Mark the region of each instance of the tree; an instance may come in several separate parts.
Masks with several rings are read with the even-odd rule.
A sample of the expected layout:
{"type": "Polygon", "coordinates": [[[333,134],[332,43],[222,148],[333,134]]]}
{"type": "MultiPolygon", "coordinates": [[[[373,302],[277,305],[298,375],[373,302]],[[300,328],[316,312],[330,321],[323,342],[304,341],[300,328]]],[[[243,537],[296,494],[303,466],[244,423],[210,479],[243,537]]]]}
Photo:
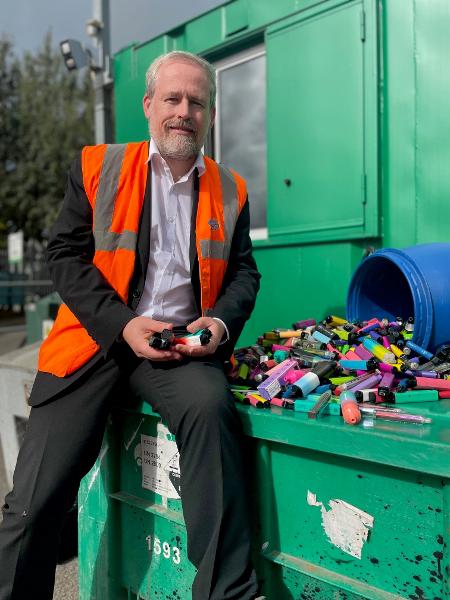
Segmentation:
{"type": "Polygon", "coordinates": [[[6,213],[13,227],[24,230],[25,237],[41,240],[46,237],[59,209],[64,193],[67,170],[82,146],[93,142],[93,90],[89,73],[67,72],[59,52],[52,45],[51,35],[47,34],[42,46],[35,56],[26,52],[22,61],[19,80],[17,113],[18,129],[18,152],[14,174],[14,193],[6,198],[6,213]]]}
{"type": "Polygon", "coordinates": [[[16,180],[15,173],[19,157],[19,125],[18,110],[19,102],[20,68],[19,61],[14,57],[11,41],[3,35],[0,40],[0,162],[0,233],[5,232],[7,228],[7,223],[11,216],[6,208],[12,204],[12,199],[16,191],[16,180]]]}

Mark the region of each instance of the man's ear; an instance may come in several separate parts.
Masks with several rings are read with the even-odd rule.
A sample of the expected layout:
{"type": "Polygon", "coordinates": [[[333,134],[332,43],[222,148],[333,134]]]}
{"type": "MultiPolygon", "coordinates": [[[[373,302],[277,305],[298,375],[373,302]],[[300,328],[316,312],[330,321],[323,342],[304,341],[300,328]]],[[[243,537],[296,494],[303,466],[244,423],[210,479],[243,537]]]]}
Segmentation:
{"type": "Polygon", "coordinates": [[[145,94],[143,98],[143,109],[145,116],[147,120],[150,118],[151,108],[151,103],[152,99],[147,95],[149,94],[145,94]]]}
{"type": "Polygon", "coordinates": [[[210,114],[210,128],[212,128],[215,122],[216,114],[216,108],[215,106],[211,109],[210,114]]]}

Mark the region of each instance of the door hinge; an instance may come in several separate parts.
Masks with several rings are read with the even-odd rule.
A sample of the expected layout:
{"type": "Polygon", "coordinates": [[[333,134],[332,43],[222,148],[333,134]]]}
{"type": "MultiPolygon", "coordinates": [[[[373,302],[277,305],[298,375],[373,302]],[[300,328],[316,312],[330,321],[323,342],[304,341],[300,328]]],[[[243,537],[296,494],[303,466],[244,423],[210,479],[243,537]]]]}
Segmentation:
{"type": "Polygon", "coordinates": [[[360,18],[360,34],[361,40],[363,43],[366,39],[366,22],[365,11],[361,9],[360,18]]]}
{"type": "Polygon", "coordinates": [[[362,199],[362,203],[365,204],[367,203],[367,175],[362,173],[361,178],[361,187],[362,199]]]}

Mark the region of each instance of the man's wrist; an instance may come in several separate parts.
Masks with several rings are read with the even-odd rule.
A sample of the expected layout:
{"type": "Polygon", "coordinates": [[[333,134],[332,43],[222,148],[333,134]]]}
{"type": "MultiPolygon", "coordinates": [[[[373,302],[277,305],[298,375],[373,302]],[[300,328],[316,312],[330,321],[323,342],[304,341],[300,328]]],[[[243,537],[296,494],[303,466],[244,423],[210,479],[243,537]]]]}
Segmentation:
{"type": "Polygon", "coordinates": [[[127,320],[123,325],[123,326],[121,330],[116,339],[116,341],[120,343],[125,342],[125,340],[123,336],[123,333],[128,324],[139,315],[135,314],[137,313],[133,313],[127,320]]]}

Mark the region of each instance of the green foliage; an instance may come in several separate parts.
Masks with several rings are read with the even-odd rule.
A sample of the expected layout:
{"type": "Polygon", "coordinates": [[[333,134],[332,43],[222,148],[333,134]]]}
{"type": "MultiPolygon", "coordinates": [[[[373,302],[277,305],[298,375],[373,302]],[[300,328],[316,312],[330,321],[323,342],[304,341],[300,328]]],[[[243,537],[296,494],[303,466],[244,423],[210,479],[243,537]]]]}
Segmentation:
{"type": "Polygon", "coordinates": [[[0,152],[0,178],[6,182],[5,192],[0,192],[0,213],[9,228],[24,229],[25,238],[44,239],[57,214],[64,192],[67,170],[82,146],[93,143],[93,89],[89,73],[67,72],[59,51],[53,47],[49,33],[36,55],[26,53],[20,62],[13,58],[10,42],[0,39],[0,69],[6,68],[5,83],[0,79],[0,101],[6,95],[8,100],[0,115],[9,125],[8,139],[4,138],[0,120],[1,137],[0,152]]]}
{"type": "Polygon", "coordinates": [[[6,209],[12,202],[15,194],[15,180],[14,173],[19,157],[19,121],[18,117],[20,72],[20,66],[12,51],[12,45],[8,37],[1,37],[0,42],[0,209],[0,233],[6,231],[9,215],[6,209]]]}

